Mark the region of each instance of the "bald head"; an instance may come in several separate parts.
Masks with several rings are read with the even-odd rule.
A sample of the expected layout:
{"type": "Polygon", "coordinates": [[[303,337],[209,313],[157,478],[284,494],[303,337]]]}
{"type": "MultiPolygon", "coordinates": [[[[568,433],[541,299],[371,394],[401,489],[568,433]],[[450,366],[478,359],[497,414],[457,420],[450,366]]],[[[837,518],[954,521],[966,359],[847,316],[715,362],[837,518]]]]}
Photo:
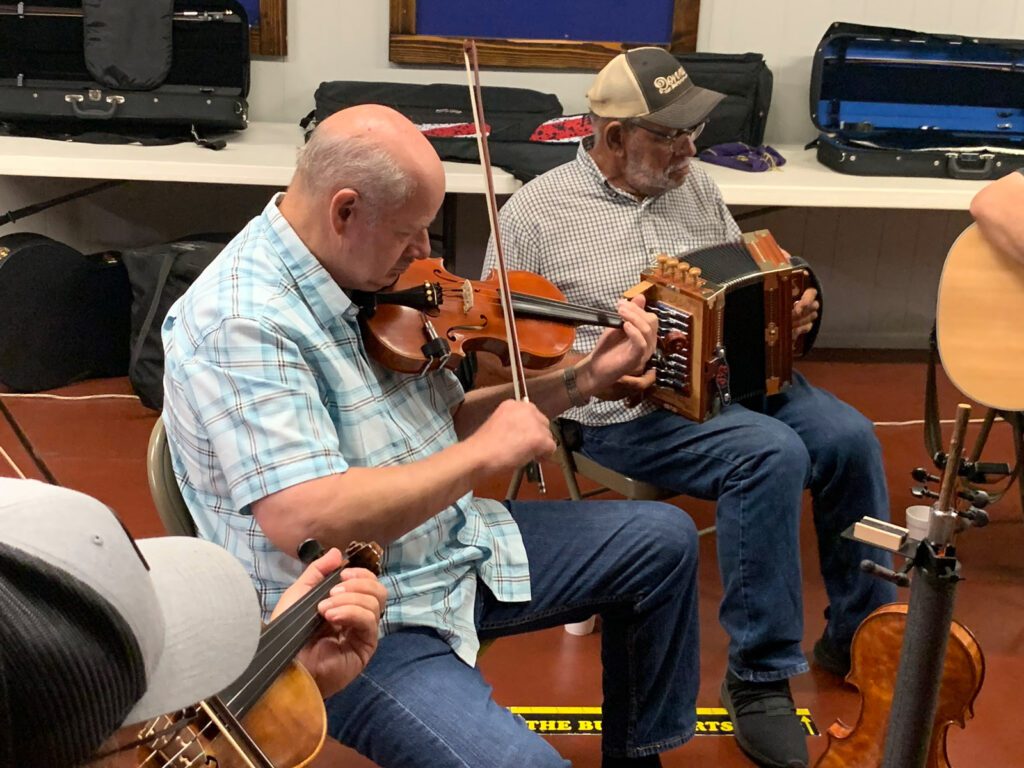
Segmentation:
{"type": "Polygon", "coordinates": [[[443,167],[431,144],[410,121],[395,110],[379,105],[360,105],[334,113],[318,125],[310,140],[300,152],[291,191],[306,195],[328,198],[340,189],[353,187],[373,208],[392,209],[405,203],[421,184],[443,191],[444,179],[443,167]]]}
{"type": "Polygon", "coordinates": [[[340,111],[321,122],[299,155],[295,175],[278,209],[301,240],[343,289],[378,290],[392,284],[413,260],[430,256],[429,228],[445,197],[445,171],[434,149],[411,122],[396,111],[377,105],[364,105],[340,111]]]}

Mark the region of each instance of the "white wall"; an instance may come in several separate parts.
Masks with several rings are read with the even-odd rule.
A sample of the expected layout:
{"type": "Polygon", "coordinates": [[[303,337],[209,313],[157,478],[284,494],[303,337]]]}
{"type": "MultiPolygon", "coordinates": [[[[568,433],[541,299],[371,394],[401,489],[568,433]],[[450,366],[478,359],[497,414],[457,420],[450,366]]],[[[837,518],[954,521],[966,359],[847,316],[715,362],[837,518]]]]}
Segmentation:
{"type": "MultiPolygon", "coordinates": [[[[768,227],[791,249],[815,261],[829,289],[829,302],[819,343],[828,346],[921,346],[931,322],[932,304],[944,252],[968,220],[966,214],[832,209],[793,209],[743,223],[745,228],[768,227]]],[[[724,52],[761,51],[776,76],[767,140],[776,144],[804,142],[816,135],[808,116],[808,82],[814,47],[829,24],[837,20],[979,36],[1024,38],[1024,0],[774,0],[703,0],[698,37],[699,50],[724,52]]],[[[457,68],[398,67],[388,62],[388,3],[384,0],[289,0],[289,56],[283,59],[257,59],[252,65],[251,119],[294,122],[313,107],[313,92],[320,81],[333,79],[464,83],[464,74],[457,68]]],[[[53,210],[0,230],[0,234],[22,230],[43,232],[86,250],[146,244],[198,231],[235,230],[260,209],[271,191],[264,187],[134,183],[53,210]]],[[[483,84],[532,88],[557,94],[567,112],[585,111],[585,92],[594,73],[484,70],[483,84]]],[[[459,268],[471,276],[480,259],[485,239],[486,217],[479,196],[460,198],[459,268]]],[[[85,186],[86,182],[49,179],[0,178],[0,213],[85,186]]]]}

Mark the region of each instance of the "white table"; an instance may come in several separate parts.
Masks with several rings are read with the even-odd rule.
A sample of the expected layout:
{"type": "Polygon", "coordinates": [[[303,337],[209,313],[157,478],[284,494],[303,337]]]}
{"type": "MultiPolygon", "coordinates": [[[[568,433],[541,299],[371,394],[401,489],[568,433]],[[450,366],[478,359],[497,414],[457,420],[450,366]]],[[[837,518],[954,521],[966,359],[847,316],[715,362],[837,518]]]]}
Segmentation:
{"type": "MultiPolygon", "coordinates": [[[[288,123],[254,122],[245,130],[229,137],[228,146],[218,152],[187,143],[162,146],[106,145],[0,136],[0,175],[258,185],[286,187],[294,169],[295,154],[303,139],[299,126],[288,123]]],[[[751,173],[702,163],[721,189],[727,205],[840,207],[953,210],[966,210],[974,194],[985,182],[922,178],[853,176],[834,172],[817,162],[813,152],[798,145],[778,145],[788,164],[773,172],[751,173]]],[[[483,193],[484,184],[478,165],[468,163],[444,162],[448,193],[483,193]]],[[[505,195],[513,193],[522,184],[506,171],[494,169],[495,192],[505,195]]]]}
{"type": "MultiPolygon", "coordinates": [[[[296,152],[303,142],[301,129],[296,124],[254,122],[245,130],[229,136],[225,149],[215,151],[189,143],[155,146],[94,144],[16,137],[0,137],[0,175],[171,182],[214,183],[283,187],[287,185],[294,169],[296,152]]],[[[481,193],[484,185],[479,167],[473,164],[445,162],[447,191],[454,193],[481,193]]],[[[494,180],[497,194],[512,194],[521,184],[511,174],[495,168],[494,180]]]]}
{"type": "Polygon", "coordinates": [[[804,150],[803,145],[774,145],[788,162],[776,170],[763,172],[746,172],[706,163],[701,165],[719,185],[727,205],[954,210],[967,210],[974,194],[988,182],[929,178],[858,176],[836,172],[817,162],[814,149],[804,150]]]}

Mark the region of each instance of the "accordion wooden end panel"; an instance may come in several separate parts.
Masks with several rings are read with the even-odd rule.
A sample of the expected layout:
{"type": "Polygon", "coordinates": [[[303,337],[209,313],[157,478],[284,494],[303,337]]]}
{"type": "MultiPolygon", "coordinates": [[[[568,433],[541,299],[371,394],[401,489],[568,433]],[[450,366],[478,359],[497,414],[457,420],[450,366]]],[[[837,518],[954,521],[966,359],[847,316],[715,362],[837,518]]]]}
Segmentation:
{"type": "Polygon", "coordinates": [[[768,230],[744,234],[743,240],[674,256],[658,255],[656,265],[641,274],[641,282],[625,293],[627,297],[644,294],[649,308],[659,319],[658,347],[653,359],[657,377],[650,400],[691,420],[702,422],[718,413],[722,406],[736,401],[760,411],[765,397],[780,392],[791,382],[794,341],[792,333],[792,304],[813,281],[808,268],[791,264],[768,230]]]}

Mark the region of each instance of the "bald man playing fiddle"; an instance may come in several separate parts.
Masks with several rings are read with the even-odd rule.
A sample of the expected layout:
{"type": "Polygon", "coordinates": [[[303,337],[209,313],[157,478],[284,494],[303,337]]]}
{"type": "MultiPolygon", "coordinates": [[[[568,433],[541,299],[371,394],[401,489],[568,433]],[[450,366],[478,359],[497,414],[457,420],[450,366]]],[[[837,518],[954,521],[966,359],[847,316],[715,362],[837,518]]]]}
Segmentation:
{"type": "Polygon", "coordinates": [[[572,393],[561,371],[532,380],[529,402],[516,402],[508,385],[465,392],[447,369],[409,376],[388,370],[366,353],[352,292],[385,290],[412,262],[429,256],[428,228],[444,197],[444,169],[432,147],[408,119],[382,106],[360,106],[324,119],[301,151],[293,181],[233,240],[171,311],[163,329],[167,357],[164,414],[176,476],[202,536],[228,547],[249,569],[267,611],[301,568],[293,556],[298,542],[314,536],[326,546],[373,539],[386,546],[382,579],[389,592],[378,650],[362,675],[327,703],[332,734],[382,766],[446,768],[568,765],[547,742],[497,703],[475,665],[480,640],[551,627],[599,613],[603,616],[604,766],[658,766],[658,753],[683,743],[694,734],[697,684],[696,539],[693,522],[673,505],[633,502],[500,502],[476,497],[472,490],[485,480],[550,454],[554,446],[547,424],[574,400],[613,388],[618,379],[641,368],[655,346],[656,321],[640,302],[619,304],[624,327],[606,332],[591,355],[580,361],[572,393]]]}

